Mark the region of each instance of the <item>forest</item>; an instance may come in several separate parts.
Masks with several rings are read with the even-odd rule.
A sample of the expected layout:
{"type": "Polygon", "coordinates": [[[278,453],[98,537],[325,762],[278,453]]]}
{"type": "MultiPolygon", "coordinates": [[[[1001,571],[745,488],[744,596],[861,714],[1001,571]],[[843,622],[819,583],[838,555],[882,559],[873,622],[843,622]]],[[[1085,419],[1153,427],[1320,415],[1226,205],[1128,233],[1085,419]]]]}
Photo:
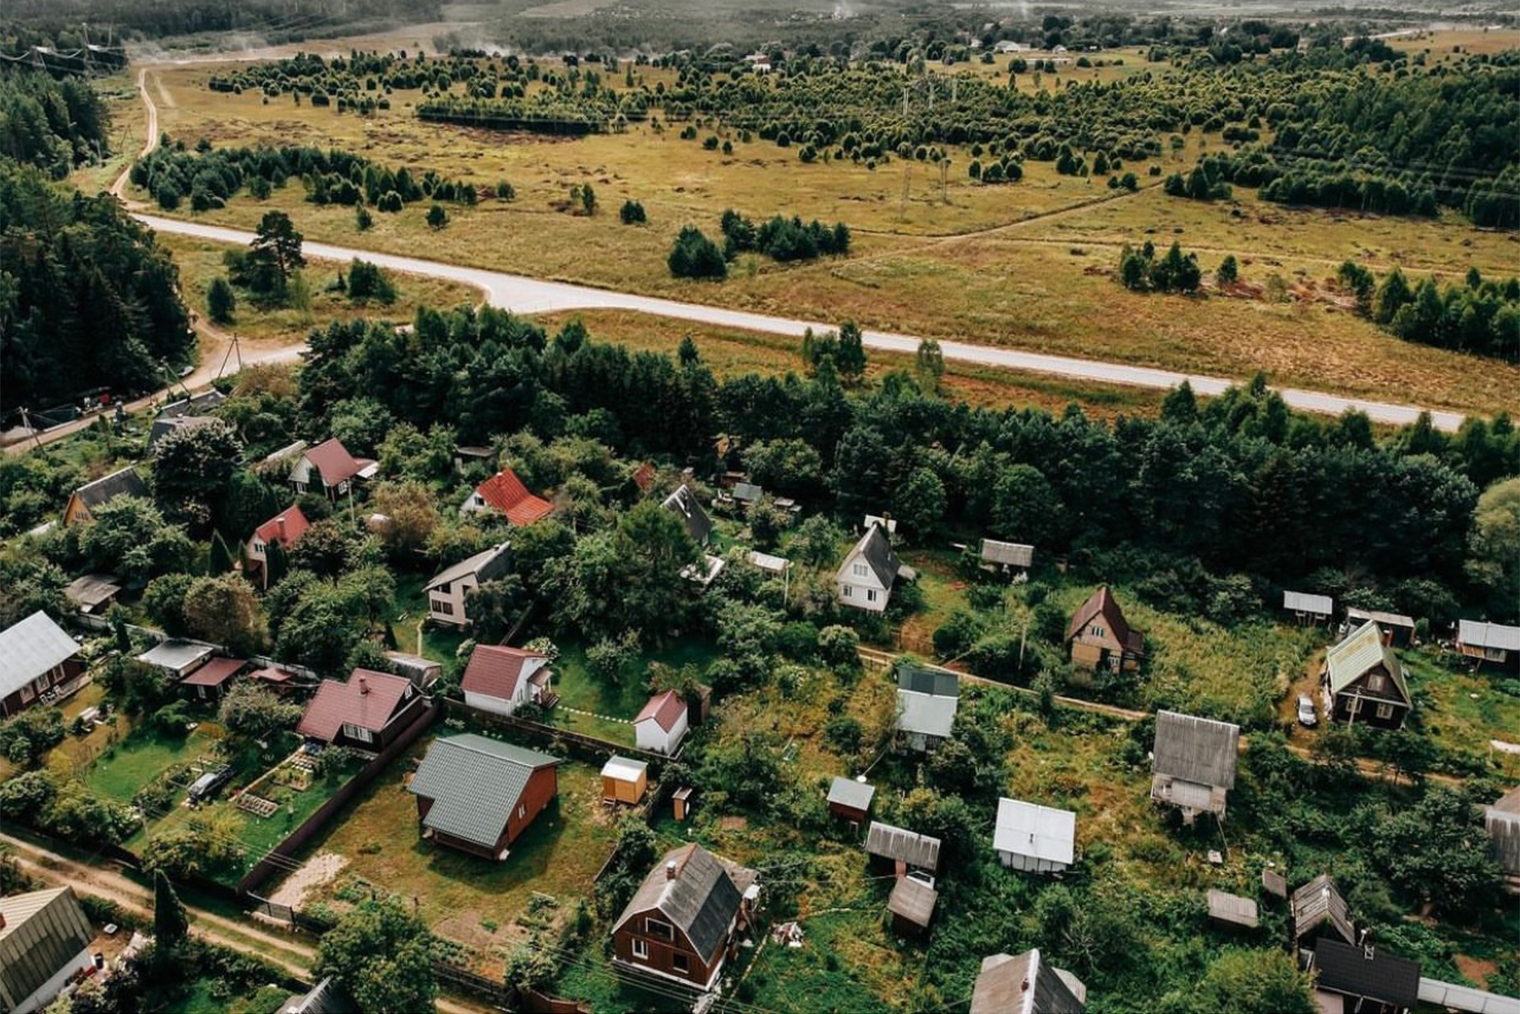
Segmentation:
{"type": "Polygon", "coordinates": [[[110,116],[102,100],[87,81],[71,77],[55,78],[39,71],[0,61],[0,157],[39,167],[54,178],[61,178],[77,166],[101,160],[109,154],[110,116]]]}
{"type": "Polygon", "coordinates": [[[6,18],[38,30],[51,31],[73,28],[86,21],[102,32],[109,28],[119,34],[130,33],[150,38],[224,31],[259,31],[272,41],[329,35],[345,29],[357,30],[370,26],[438,20],[442,12],[437,0],[244,0],[234,5],[207,0],[162,0],[150,4],[134,0],[8,0],[4,13],[6,18]]]}
{"type": "Polygon", "coordinates": [[[7,412],[24,405],[35,411],[69,400],[88,389],[108,388],[117,394],[155,389],[163,383],[162,363],[184,363],[193,345],[188,316],[179,296],[177,269],[166,251],[157,246],[151,232],[131,218],[115,197],[60,192],[37,170],[0,160],[0,370],[6,379],[0,406],[7,412]]]}

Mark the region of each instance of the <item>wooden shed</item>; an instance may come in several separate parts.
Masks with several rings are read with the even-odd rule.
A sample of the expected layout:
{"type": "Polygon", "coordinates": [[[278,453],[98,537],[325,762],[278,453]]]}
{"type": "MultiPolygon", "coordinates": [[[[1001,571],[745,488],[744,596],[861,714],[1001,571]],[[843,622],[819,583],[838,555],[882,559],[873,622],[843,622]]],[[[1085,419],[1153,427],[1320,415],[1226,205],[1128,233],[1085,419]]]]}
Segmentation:
{"type": "Polygon", "coordinates": [[[1259,925],[1258,905],[1255,900],[1232,894],[1216,889],[1210,889],[1207,893],[1207,908],[1210,921],[1232,927],[1255,928],[1259,925]]]}
{"type": "Polygon", "coordinates": [[[603,801],[633,805],[642,801],[648,790],[647,777],[647,763],[619,756],[612,756],[601,770],[603,801]]]}
{"type": "Polygon", "coordinates": [[[909,875],[897,880],[888,900],[888,910],[891,916],[893,931],[900,936],[921,935],[927,932],[937,901],[938,894],[932,885],[932,878],[909,875]]]}
{"type": "Polygon", "coordinates": [[[834,777],[827,798],[828,805],[831,816],[858,826],[865,823],[868,819],[875,791],[874,787],[868,784],[863,780],[857,781],[842,777],[834,777]]]}

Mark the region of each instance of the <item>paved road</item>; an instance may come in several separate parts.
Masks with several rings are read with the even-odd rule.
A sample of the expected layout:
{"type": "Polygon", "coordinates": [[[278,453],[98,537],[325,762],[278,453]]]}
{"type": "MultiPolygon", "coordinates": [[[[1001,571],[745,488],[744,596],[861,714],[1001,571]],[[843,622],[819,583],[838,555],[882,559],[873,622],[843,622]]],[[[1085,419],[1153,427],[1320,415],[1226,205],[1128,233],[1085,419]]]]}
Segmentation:
{"type": "MultiPolygon", "coordinates": [[[[807,327],[821,332],[837,325],[633,294],[427,260],[312,242],[303,246],[307,255],[341,262],[358,256],[391,270],[469,284],[483,291],[489,304],[523,314],[579,310],[623,310],[729,328],[800,338],[807,327]]],[[[1088,381],[1165,390],[1187,380],[1200,395],[1218,395],[1238,380],[949,341],[940,343],[945,359],[949,360],[1088,381]]],[[[1394,424],[1413,423],[1423,409],[1418,407],[1281,387],[1279,392],[1290,407],[1301,411],[1338,415],[1349,409],[1364,411],[1374,422],[1394,424]]],[[[252,232],[139,213],[138,220],[158,231],[246,246],[253,238],[252,232]]],[[[862,337],[867,348],[911,355],[917,350],[919,337],[869,329],[862,337]]],[[[1465,417],[1458,412],[1431,412],[1436,427],[1455,432],[1465,417]]]]}

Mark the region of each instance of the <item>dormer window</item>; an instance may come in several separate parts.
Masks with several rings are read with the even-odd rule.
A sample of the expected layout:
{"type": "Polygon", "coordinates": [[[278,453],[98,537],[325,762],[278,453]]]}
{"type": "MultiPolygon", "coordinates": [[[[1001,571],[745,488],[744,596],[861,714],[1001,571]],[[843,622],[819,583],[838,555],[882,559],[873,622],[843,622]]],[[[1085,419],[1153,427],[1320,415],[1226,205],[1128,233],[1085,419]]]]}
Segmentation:
{"type": "Polygon", "coordinates": [[[1368,685],[1370,692],[1379,693],[1384,691],[1386,686],[1386,677],[1380,673],[1374,673],[1369,676],[1368,685]]]}

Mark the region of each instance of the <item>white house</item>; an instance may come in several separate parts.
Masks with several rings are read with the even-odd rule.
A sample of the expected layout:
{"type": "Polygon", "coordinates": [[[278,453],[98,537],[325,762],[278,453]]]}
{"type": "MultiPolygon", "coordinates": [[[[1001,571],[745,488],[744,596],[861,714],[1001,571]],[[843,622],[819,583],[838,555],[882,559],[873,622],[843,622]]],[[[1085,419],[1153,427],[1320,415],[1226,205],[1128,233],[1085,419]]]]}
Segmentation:
{"type": "Polygon", "coordinates": [[[547,695],[551,674],[548,668],[549,657],[541,653],[518,648],[479,644],[474,648],[463,676],[461,686],[467,706],[495,714],[512,715],[520,705],[530,702],[542,703],[547,695]]]}
{"type": "Polygon", "coordinates": [[[846,557],[836,574],[836,599],[842,605],[878,613],[886,609],[894,582],[904,568],[893,552],[884,531],[880,526],[872,524],[846,557]]]}
{"type": "Polygon", "coordinates": [[[897,670],[897,702],[898,714],[896,726],[899,742],[908,749],[922,753],[931,751],[951,735],[959,701],[958,677],[949,671],[900,665],[897,670]]]}
{"type": "Polygon", "coordinates": [[[1061,872],[1071,865],[1074,857],[1075,813],[1004,797],[999,800],[994,837],[994,846],[1001,864],[1010,868],[1039,873],[1061,872]]]}
{"type": "Polygon", "coordinates": [[[641,749],[673,756],[678,749],[688,729],[688,709],[684,699],[673,690],[668,690],[661,694],[651,697],[634,721],[637,746],[641,749]]]}
{"type": "Polygon", "coordinates": [[[0,1010],[28,1014],[50,1005],[70,979],[93,968],[90,950],[94,932],[72,888],[66,886],[0,898],[0,1010]]]}
{"type": "Polygon", "coordinates": [[[435,576],[425,587],[429,601],[429,615],[433,621],[464,627],[470,623],[466,610],[466,595],[481,584],[505,575],[510,569],[509,543],[503,543],[457,563],[435,576]]]}

